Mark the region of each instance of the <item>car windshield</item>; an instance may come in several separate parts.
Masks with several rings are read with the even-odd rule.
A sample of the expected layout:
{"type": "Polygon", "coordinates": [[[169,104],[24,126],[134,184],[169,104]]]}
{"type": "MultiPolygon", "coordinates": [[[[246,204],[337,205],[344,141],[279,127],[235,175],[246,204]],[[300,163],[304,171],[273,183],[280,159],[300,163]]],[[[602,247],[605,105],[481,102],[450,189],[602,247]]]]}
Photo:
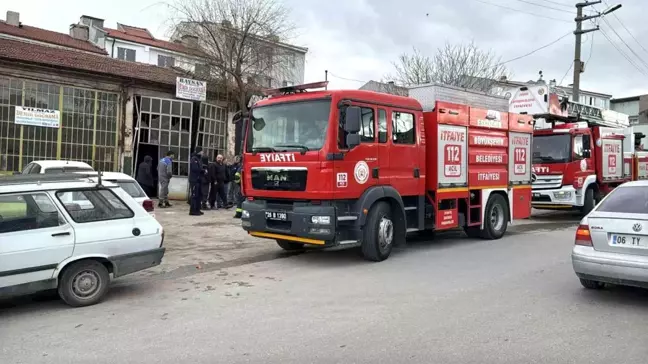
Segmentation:
{"type": "Polygon", "coordinates": [[[146,197],[144,192],[136,181],[113,180],[109,180],[105,180],[116,184],[121,187],[124,191],[134,198],[146,197]]]}
{"type": "Polygon", "coordinates": [[[602,212],[630,213],[631,214],[648,214],[648,188],[643,186],[628,186],[614,189],[599,205],[596,210],[602,212]]]}
{"type": "Polygon", "coordinates": [[[306,151],[322,149],[328,128],[331,100],[318,100],[277,104],[253,108],[246,149],[249,152],[272,152],[298,149],[306,151]]]}
{"type": "Polygon", "coordinates": [[[561,134],[557,135],[541,135],[533,137],[533,163],[563,163],[571,160],[571,135],[567,134],[561,134]]]}

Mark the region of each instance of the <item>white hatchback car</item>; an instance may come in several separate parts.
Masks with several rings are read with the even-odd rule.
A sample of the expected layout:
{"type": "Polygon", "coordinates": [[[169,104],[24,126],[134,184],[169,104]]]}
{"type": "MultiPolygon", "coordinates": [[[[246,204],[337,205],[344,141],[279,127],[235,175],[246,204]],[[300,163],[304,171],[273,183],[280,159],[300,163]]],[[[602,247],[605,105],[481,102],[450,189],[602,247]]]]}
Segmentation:
{"type": "Polygon", "coordinates": [[[74,306],[86,306],[99,302],[108,290],[110,275],[114,278],[152,267],[160,264],[165,251],[163,246],[164,234],[162,226],[119,186],[109,182],[96,183],[96,174],[85,176],[74,173],[8,176],[0,178],[0,298],[56,288],[61,298],[68,304],[74,306]],[[82,195],[84,203],[91,205],[82,207],[71,196],[82,195]]]}
{"type": "Polygon", "coordinates": [[[69,172],[90,172],[94,171],[93,167],[86,163],[78,161],[58,160],[42,160],[40,161],[34,161],[26,165],[21,172],[23,174],[51,174],[69,172]]]}

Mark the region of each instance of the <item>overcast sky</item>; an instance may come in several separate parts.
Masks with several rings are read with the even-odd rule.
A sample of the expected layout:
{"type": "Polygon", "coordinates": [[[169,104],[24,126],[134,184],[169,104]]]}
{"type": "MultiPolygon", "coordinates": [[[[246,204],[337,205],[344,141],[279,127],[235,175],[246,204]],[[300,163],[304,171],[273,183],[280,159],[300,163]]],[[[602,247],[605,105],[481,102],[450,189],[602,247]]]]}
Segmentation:
{"type": "MultiPolygon", "coordinates": [[[[394,69],[391,63],[400,53],[410,51],[414,46],[431,55],[446,41],[454,43],[474,41],[483,49],[491,49],[505,60],[520,56],[549,43],[574,30],[575,0],[284,0],[292,8],[294,20],[300,29],[294,43],[309,48],[306,67],[306,82],[324,79],[324,70],[328,69],[331,88],[357,88],[370,79],[378,80],[394,69]]],[[[583,60],[589,60],[582,78],[582,89],[606,93],[619,97],[648,93],[648,23],[642,17],[648,8],[645,0],[605,0],[609,4],[622,3],[622,7],[600,24],[603,31],[584,35],[583,60]],[[635,67],[607,41],[605,34],[634,62],[635,67]],[[615,32],[630,46],[631,50],[618,38],[615,32]]],[[[115,0],[99,2],[83,0],[5,0],[0,3],[3,18],[7,10],[19,11],[22,23],[64,33],[83,14],[105,19],[107,27],[114,27],[116,22],[148,28],[156,37],[162,38],[167,34],[168,14],[165,7],[156,0],[115,0]]],[[[539,70],[543,70],[546,79],[563,79],[573,59],[574,35],[569,35],[558,42],[527,57],[508,63],[517,80],[537,79],[539,70]]],[[[564,79],[562,85],[571,84],[571,70],[564,79]]],[[[596,7],[602,11],[606,6],[602,4],[596,7]]],[[[595,26],[587,21],[586,27],[595,26]]]]}

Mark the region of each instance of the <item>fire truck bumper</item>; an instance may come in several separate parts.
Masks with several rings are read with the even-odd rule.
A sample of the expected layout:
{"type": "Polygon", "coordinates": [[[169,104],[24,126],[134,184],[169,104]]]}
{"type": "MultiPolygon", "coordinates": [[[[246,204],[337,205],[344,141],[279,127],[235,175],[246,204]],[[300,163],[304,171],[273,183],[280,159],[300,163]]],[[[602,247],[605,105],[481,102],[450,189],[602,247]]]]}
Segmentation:
{"type": "Polygon", "coordinates": [[[532,207],[539,209],[567,209],[579,207],[583,204],[580,190],[576,190],[573,186],[564,186],[559,189],[544,189],[540,190],[534,189],[532,191],[532,207]]]}
{"type": "Polygon", "coordinates": [[[313,205],[305,203],[296,203],[285,206],[276,206],[263,200],[243,201],[242,208],[242,228],[252,236],[277,240],[283,240],[323,247],[333,247],[355,241],[360,241],[361,231],[357,224],[356,216],[340,216],[336,206],[323,203],[322,205],[313,205]]]}

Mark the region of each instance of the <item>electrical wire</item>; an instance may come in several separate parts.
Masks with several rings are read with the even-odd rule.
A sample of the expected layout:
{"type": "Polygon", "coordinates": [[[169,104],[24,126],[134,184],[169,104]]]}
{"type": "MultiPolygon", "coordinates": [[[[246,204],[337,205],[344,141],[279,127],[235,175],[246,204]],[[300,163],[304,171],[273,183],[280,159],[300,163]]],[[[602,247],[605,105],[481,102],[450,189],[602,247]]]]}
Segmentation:
{"type": "Polygon", "coordinates": [[[585,64],[586,66],[589,62],[592,56],[594,43],[594,33],[592,33],[590,41],[591,41],[590,45],[590,49],[588,57],[586,61],[585,60],[585,64]]]}
{"type": "Polygon", "coordinates": [[[329,71],[328,74],[328,75],[338,79],[349,81],[362,83],[366,83],[368,81],[363,81],[355,79],[338,76],[334,74],[329,71]]]}
{"type": "Polygon", "coordinates": [[[539,14],[532,12],[522,10],[509,7],[503,5],[495,4],[482,0],[472,0],[480,3],[489,5],[497,7],[508,10],[522,13],[534,16],[541,18],[567,23],[573,23],[573,21],[557,18],[552,17],[539,14]]]}
{"type": "Polygon", "coordinates": [[[642,69],[625,53],[614,43],[603,29],[599,30],[604,37],[621,55],[638,71],[645,76],[648,77],[648,74],[645,73],[643,69],[642,69]]]}
{"type": "Polygon", "coordinates": [[[565,9],[561,9],[550,6],[539,4],[526,0],[515,0],[519,2],[528,4],[546,9],[553,10],[566,13],[575,14],[575,12],[573,11],[569,11],[565,9]]]}
{"type": "Polygon", "coordinates": [[[571,63],[570,61],[570,65],[569,67],[561,79],[561,82],[560,80],[559,85],[562,85],[565,79],[569,72],[572,68],[574,64],[573,60],[571,63]]]}
{"type": "Polygon", "coordinates": [[[524,58],[550,46],[558,42],[568,36],[572,34],[572,32],[569,32],[551,42],[531,51],[525,54],[508,60],[500,63],[497,65],[501,65],[524,58]]]}
{"type": "Polygon", "coordinates": [[[548,3],[573,9],[573,6],[566,4],[555,1],[549,0],[540,0],[538,1],[543,1],[548,3]]]}
{"type": "MultiPolygon", "coordinates": [[[[612,13],[612,14],[615,18],[621,25],[625,30],[634,40],[643,50],[645,52],[648,54],[648,50],[643,46],[633,34],[625,25],[616,14],[617,13],[612,13]]],[[[608,3],[605,1],[602,2],[609,8],[610,7],[608,3]]]]}
{"type": "Polygon", "coordinates": [[[610,24],[605,17],[602,17],[602,20],[609,28],[628,49],[639,61],[642,65],[648,69],[648,63],[642,59],[642,57],[638,55],[636,51],[631,47],[628,44],[610,24]]]}

